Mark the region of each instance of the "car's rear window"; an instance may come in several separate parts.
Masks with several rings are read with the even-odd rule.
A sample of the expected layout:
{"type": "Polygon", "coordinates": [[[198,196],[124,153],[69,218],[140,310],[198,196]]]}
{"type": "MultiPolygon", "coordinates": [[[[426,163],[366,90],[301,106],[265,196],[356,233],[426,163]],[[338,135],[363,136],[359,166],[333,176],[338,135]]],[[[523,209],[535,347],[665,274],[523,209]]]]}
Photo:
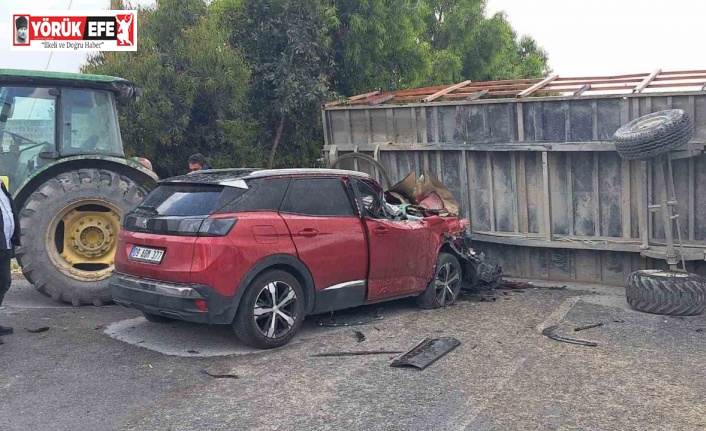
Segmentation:
{"type": "MultiPolygon", "coordinates": [[[[146,212],[161,216],[199,216],[212,214],[218,207],[225,189],[223,186],[205,185],[181,185],[166,184],[158,186],[152,193],[150,193],[138,207],[138,211],[146,212]]],[[[229,188],[228,195],[231,195],[231,190],[244,192],[244,189],[229,188]]]]}

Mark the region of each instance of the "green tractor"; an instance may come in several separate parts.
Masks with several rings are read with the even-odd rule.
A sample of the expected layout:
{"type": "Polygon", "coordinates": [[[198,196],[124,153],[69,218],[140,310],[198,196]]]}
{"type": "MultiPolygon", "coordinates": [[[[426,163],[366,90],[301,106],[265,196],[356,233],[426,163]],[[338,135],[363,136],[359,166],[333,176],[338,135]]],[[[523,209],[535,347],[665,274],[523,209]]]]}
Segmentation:
{"type": "Polygon", "coordinates": [[[87,304],[99,306],[109,301],[108,279],[112,272],[121,216],[137,205],[158,180],[147,159],[129,159],[125,157],[118,123],[117,104],[128,103],[136,98],[138,90],[127,80],[108,76],[0,69],[0,175],[20,208],[21,246],[16,249],[16,256],[26,278],[41,292],[58,301],[69,302],[76,306],[87,304]]]}

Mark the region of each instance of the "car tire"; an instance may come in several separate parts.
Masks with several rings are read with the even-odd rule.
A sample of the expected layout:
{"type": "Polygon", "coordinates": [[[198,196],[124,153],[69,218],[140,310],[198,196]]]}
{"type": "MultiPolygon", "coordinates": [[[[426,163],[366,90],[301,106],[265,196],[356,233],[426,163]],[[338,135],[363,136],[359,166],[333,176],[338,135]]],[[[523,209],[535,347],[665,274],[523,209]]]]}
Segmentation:
{"type": "Polygon", "coordinates": [[[148,322],[155,323],[165,323],[172,322],[175,320],[174,319],[160,315],[159,315],[143,312],[143,314],[145,318],[148,322]]]}
{"type": "Polygon", "coordinates": [[[462,270],[461,266],[456,257],[448,253],[441,252],[438,257],[434,277],[429,283],[425,291],[417,297],[417,305],[423,309],[435,309],[444,307],[453,304],[459,295],[463,278],[462,270]]]}
{"type": "Polygon", "coordinates": [[[687,143],[693,136],[693,128],[692,121],[687,113],[680,109],[671,109],[657,112],[640,117],[627,123],[619,128],[614,135],[614,142],[616,150],[621,158],[628,160],[646,160],[673,150],[687,143]]]}
{"type": "Polygon", "coordinates": [[[706,278],[695,274],[682,272],[655,270],[640,270],[629,274],[626,292],[626,298],[631,307],[639,311],[655,314],[670,315],[681,315],[685,316],[702,314],[706,308],[706,278]]]}
{"type": "Polygon", "coordinates": [[[232,326],[236,336],[244,344],[261,349],[270,349],[280,347],[288,343],[298,331],[305,317],[305,302],[303,290],[297,279],[289,273],[281,270],[268,270],[254,279],[247,288],[241,300],[232,326]],[[278,310],[273,306],[278,304],[278,310]]]}

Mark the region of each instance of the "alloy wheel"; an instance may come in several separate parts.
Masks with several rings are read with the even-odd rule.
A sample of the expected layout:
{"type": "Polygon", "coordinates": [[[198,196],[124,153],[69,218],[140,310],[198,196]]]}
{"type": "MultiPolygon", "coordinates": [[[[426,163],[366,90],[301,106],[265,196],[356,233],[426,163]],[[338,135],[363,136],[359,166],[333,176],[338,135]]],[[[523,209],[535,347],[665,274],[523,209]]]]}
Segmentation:
{"type": "Polygon", "coordinates": [[[295,323],[297,318],[297,303],[298,299],[295,290],[287,283],[280,281],[273,281],[262,288],[257,297],[254,310],[254,317],[256,325],[261,334],[268,338],[279,338],[285,335],[291,330],[295,323]]]}
{"type": "Polygon", "coordinates": [[[440,306],[454,302],[455,296],[456,288],[461,281],[459,269],[450,263],[444,263],[437,271],[435,282],[435,295],[440,306]]]}

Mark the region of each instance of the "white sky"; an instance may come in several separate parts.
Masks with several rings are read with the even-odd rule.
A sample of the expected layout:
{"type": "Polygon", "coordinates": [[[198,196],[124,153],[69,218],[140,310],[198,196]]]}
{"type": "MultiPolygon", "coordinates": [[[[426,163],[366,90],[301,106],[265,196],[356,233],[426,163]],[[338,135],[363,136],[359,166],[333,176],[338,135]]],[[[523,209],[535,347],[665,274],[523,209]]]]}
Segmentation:
{"type": "MultiPolygon", "coordinates": [[[[549,53],[550,65],[555,72],[563,76],[577,76],[648,72],[658,68],[666,70],[706,69],[706,61],[701,50],[706,38],[706,1],[696,0],[487,0],[488,12],[506,11],[510,21],[519,34],[530,34],[549,53]]],[[[0,0],[0,68],[19,68],[45,70],[50,54],[42,52],[13,52],[9,50],[12,36],[11,12],[17,10],[67,9],[70,3],[73,10],[108,9],[109,0],[0,0]]],[[[82,52],[74,53],[54,52],[47,70],[62,71],[77,71],[86,54],[82,52]]],[[[140,3],[152,3],[154,0],[140,0],[140,3]]]]}

